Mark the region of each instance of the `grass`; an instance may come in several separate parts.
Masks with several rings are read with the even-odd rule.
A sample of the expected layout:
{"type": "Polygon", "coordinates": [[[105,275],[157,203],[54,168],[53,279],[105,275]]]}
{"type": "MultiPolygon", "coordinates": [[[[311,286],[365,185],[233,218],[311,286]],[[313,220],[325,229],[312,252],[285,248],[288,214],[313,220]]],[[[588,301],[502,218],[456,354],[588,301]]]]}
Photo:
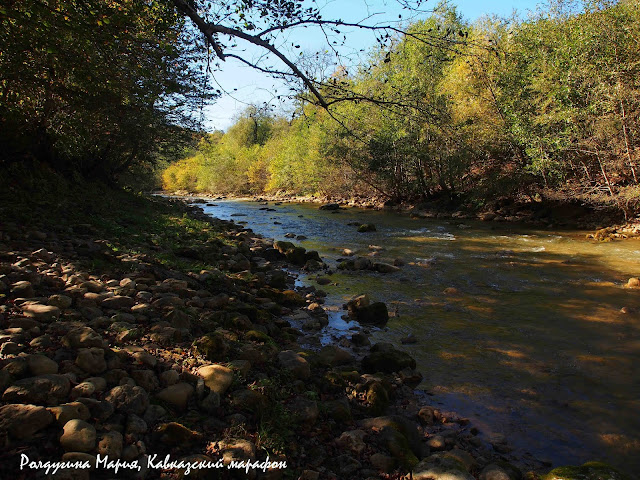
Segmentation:
{"type": "Polygon", "coordinates": [[[215,225],[186,216],[185,205],[168,199],[144,195],[94,182],[65,178],[43,168],[37,171],[24,171],[26,167],[14,166],[13,171],[3,171],[0,177],[0,220],[5,228],[19,231],[21,226],[30,231],[55,232],[59,235],[71,234],[75,237],[87,239],[82,235],[89,234],[90,241],[101,240],[109,255],[87,255],[82,266],[94,271],[115,269],[127,271],[133,267],[126,262],[111,261],[115,258],[148,256],[168,268],[194,272],[213,268],[220,256],[220,248],[232,242],[226,237],[224,225],[215,225]],[[185,250],[194,248],[199,249],[189,258],[184,255],[185,250]]]}

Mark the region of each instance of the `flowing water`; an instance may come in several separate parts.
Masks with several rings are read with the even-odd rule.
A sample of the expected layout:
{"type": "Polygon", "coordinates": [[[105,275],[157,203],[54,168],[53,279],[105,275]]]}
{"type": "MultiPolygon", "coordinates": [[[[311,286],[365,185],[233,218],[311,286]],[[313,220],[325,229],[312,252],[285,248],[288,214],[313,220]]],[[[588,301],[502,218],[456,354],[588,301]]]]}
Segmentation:
{"type": "MultiPolygon", "coordinates": [[[[392,342],[415,358],[425,379],[419,388],[430,394],[430,402],[468,418],[487,435],[502,433],[519,454],[528,453],[557,465],[578,464],[599,458],[635,475],[640,471],[640,290],[623,288],[629,277],[640,275],[640,240],[599,244],[585,239],[585,232],[548,231],[503,224],[491,224],[465,220],[452,221],[410,218],[396,213],[352,208],[335,213],[319,210],[317,205],[297,204],[268,205],[277,211],[259,210],[265,206],[249,201],[223,200],[203,209],[214,217],[242,222],[263,236],[283,241],[288,231],[309,238],[294,242],[319,253],[332,268],[346,247],[364,256],[373,252],[370,246],[383,247],[374,260],[391,262],[398,258],[406,263],[399,272],[388,274],[334,271],[331,285],[322,287],[328,294],[326,306],[334,306],[324,340],[336,341],[353,324],[343,321],[338,307],[355,295],[367,292],[373,301],[385,301],[393,315],[385,329],[374,329],[371,340],[392,342]],[[374,223],[378,232],[358,233],[351,222],[374,223]],[[402,345],[400,340],[411,333],[419,340],[413,345],[402,345]]],[[[300,279],[306,284],[314,284],[312,275],[300,279]]]]}

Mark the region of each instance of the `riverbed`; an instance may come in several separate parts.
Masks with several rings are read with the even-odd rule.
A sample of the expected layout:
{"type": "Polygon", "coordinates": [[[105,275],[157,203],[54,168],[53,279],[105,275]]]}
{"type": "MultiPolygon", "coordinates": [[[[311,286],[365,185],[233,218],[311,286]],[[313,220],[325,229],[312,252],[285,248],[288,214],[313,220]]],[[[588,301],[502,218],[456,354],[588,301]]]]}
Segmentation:
{"type": "MultiPolygon", "coordinates": [[[[358,294],[367,293],[373,301],[386,302],[392,315],[386,329],[371,329],[372,341],[391,342],[414,357],[425,379],[419,387],[429,395],[430,402],[469,418],[488,440],[500,441],[502,434],[515,455],[536,457],[556,466],[601,459],[634,475],[640,470],[640,289],[624,288],[628,278],[640,276],[640,240],[600,243],[585,239],[586,232],[539,230],[516,225],[460,220],[415,219],[393,212],[349,208],[334,212],[319,210],[317,205],[286,203],[279,205],[237,200],[206,200],[214,205],[201,205],[209,215],[243,224],[266,237],[284,241],[288,232],[307,239],[291,240],[309,250],[317,250],[332,270],[331,284],[320,287],[328,293],[325,306],[329,309],[330,324],[323,333],[323,342],[339,342],[341,337],[350,335],[353,323],[343,319],[342,303],[358,294]],[[345,272],[335,268],[345,248],[378,261],[404,264],[397,273],[384,274],[368,271],[345,272]],[[355,223],[374,223],[376,232],[358,233],[355,223]],[[412,334],[417,342],[405,345],[400,340],[412,334]]],[[[314,285],[315,273],[298,278],[303,284],[314,285]]]]}

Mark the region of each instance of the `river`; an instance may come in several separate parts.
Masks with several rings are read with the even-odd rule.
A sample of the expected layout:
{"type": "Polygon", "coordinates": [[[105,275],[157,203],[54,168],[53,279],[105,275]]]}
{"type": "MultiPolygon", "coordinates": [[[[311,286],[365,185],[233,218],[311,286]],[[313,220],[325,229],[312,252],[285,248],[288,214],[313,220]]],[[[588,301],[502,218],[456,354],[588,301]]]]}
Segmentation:
{"type": "MultiPolygon", "coordinates": [[[[269,202],[270,212],[257,202],[217,199],[214,206],[201,205],[209,215],[242,223],[265,237],[283,241],[287,232],[308,237],[295,243],[318,252],[332,268],[345,247],[365,256],[380,248],[375,261],[402,260],[405,264],[398,273],[382,274],[368,271],[346,272],[333,269],[332,284],[322,287],[328,294],[325,306],[330,307],[330,324],[324,333],[326,340],[338,342],[352,324],[342,321],[339,307],[355,294],[366,293],[375,301],[385,301],[393,314],[386,329],[372,330],[372,341],[390,341],[414,357],[425,379],[419,387],[430,395],[430,402],[469,418],[488,438],[503,434],[517,455],[541,458],[556,466],[601,459],[635,476],[640,468],[640,290],[623,288],[630,276],[640,276],[640,240],[600,243],[584,239],[586,232],[537,230],[529,227],[462,220],[415,219],[393,212],[349,208],[336,213],[318,210],[318,205],[269,202]],[[376,224],[377,232],[357,233],[353,222],[376,224]],[[418,339],[416,344],[404,345],[399,341],[411,333],[418,339]]],[[[315,275],[298,279],[311,286],[315,275]]]]}

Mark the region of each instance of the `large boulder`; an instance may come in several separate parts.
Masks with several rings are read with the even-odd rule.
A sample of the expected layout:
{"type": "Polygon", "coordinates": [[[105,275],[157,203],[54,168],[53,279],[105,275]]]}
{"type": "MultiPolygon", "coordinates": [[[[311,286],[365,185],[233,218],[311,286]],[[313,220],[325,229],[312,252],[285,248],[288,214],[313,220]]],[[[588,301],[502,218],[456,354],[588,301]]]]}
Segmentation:
{"type": "Polygon", "coordinates": [[[46,356],[41,354],[33,354],[26,357],[27,364],[31,374],[35,376],[47,374],[58,374],[58,364],[46,356]]]}
{"type": "Polygon", "coordinates": [[[385,326],[389,319],[388,309],[385,303],[381,302],[370,303],[370,298],[366,295],[362,295],[353,299],[346,304],[351,317],[356,319],[359,323],[370,324],[377,326],[385,326]]]}
{"type": "Polygon", "coordinates": [[[373,430],[379,432],[378,441],[380,441],[398,462],[401,465],[405,468],[410,469],[418,463],[418,459],[422,457],[426,449],[421,442],[421,436],[415,424],[407,418],[397,415],[387,416],[366,419],[359,423],[364,429],[373,430]]]}
{"type": "Polygon", "coordinates": [[[469,474],[468,470],[464,463],[454,455],[450,455],[449,452],[445,452],[432,455],[422,460],[413,470],[413,478],[417,480],[474,480],[473,476],[469,474]]]}
{"type": "Polygon", "coordinates": [[[11,284],[11,292],[14,296],[24,298],[29,298],[34,297],[35,294],[32,283],[28,281],[19,281],[11,284]]]}
{"type": "Polygon", "coordinates": [[[353,355],[349,352],[333,345],[326,345],[320,349],[316,356],[316,360],[320,365],[332,367],[353,363],[354,359],[353,355]]]}
{"type": "Polygon", "coordinates": [[[229,351],[229,345],[223,335],[217,332],[212,332],[200,338],[194,342],[194,347],[197,353],[200,354],[211,361],[220,361],[225,359],[229,351]]]}
{"type": "Polygon", "coordinates": [[[480,473],[479,480],[522,480],[522,472],[514,466],[505,462],[500,462],[498,463],[493,463],[486,466],[480,473]]]}
{"type": "Polygon", "coordinates": [[[64,426],[69,420],[77,419],[86,421],[90,419],[91,415],[88,407],[80,402],[71,402],[47,409],[55,416],[56,421],[60,426],[64,426]]]}
{"type": "Polygon", "coordinates": [[[391,348],[382,348],[376,349],[377,344],[371,349],[371,353],[363,358],[362,362],[362,366],[365,373],[377,373],[375,372],[391,373],[400,371],[406,368],[416,369],[416,361],[407,353],[391,348]]]}

